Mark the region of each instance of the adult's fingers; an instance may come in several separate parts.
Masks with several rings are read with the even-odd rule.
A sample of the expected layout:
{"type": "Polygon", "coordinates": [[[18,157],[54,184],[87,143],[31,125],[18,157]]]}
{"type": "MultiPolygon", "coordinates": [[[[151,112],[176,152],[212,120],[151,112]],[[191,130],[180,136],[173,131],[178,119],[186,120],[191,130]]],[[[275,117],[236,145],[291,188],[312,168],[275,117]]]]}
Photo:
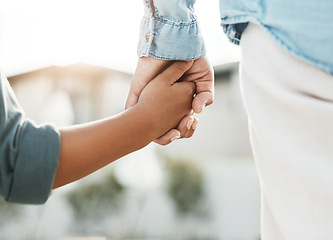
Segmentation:
{"type": "Polygon", "coordinates": [[[165,134],[154,141],[156,143],[162,145],[166,145],[177,139],[182,138],[188,138],[192,137],[196,129],[198,123],[198,119],[194,117],[190,116],[185,116],[181,121],[177,127],[177,129],[172,129],[165,134]]]}
{"type": "Polygon", "coordinates": [[[196,81],[195,80],[196,86],[196,95],[192,103],[192,107],[195,113],[201,113],[204,108],[205,107],[213,103],[214,99],[214,77],[213,72],[210,72],[210,73],[204,76],[200,79],[196,81]]]}
{"type": "Polygon", "coordinates": [[[185,116],[182,120],[177,127],[177,129],[180,133],[180,138],[189,138],[193,135],[198,123],[198,119],[192,116],[185,116]]]}
{"type": "Polygon", "coordinates": [[[196,59],[193,64],[191,68],[185,73],[181,80],[181,81],[194,82],[196,85],[196,95],[193,101],[192,106],[195,113],[201,113],[204,107],[209,105],[213,103],[214,97],[214,73],[213,69],[206,58],[196,59]]]}
{"type": "Polygon", "coordinates": [[[197,93],[194,99],[193,98],[192,107],[193,111],[198,114],[202,112],[205,107],[213,103],[213,93],[211,92],[199,92],[201,93],[197,93]]]}
{"type": "Polygon", "coordinates": [[[165,134],[158,138],[154,140],[154,142],[160,145],[166,145],[177,139],[181,138],[179,137],[181,136],[179,131],[175,129],[172,129],[170,130],[165,134]]]}

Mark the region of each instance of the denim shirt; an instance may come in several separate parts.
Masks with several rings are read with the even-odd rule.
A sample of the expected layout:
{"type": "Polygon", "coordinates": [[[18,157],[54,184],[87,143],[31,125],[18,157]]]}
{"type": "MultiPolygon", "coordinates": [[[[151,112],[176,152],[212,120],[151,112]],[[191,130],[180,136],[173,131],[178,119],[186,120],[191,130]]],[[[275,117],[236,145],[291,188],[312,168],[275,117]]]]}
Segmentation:
{"type": "MultiPolygon", "coordinates": [[[[222,25],[224,31],[233,43],[239,44],[243,32],[249,22],[257,24],[267,31],[277,42],[281,46],[291,54],[302,60],[307,62],[328,73],[333,75],[333,0],[328,0],[220,0],[220,9],[222,25]]],[[[200,33],[193,10],[195,0],[152,0],[152,5],[149,0],[145,0],[145,15],[142,22],[138,53],[139,56],[150,56],[161,59],[186,60],[195,59],[205,55],[205,50],[203,39],[200,33]]]]}
{"type": "Polygon", "coordinates": [[[152,1],[148,0],[144,0],[145,14],[141,23],[141,30],[138,48],[138,56],[150,56],[158,59],[171,60],[191,60],[203,57],[206,52],[203,39],[199,29],[193,7],[195,0],[156,0],[152,1]]]}
{"type": "Polygon", "coordinates": [[[0,196],[10,202],[30,204],[40,204],[45,202],[49,198],[58,164],[60,152],[60,136],[57,130],[50,125],[37,126],[31,121],[25,118],[23,110],[19,105],[7,80],[4,76],[0,76],[0,196]]]}

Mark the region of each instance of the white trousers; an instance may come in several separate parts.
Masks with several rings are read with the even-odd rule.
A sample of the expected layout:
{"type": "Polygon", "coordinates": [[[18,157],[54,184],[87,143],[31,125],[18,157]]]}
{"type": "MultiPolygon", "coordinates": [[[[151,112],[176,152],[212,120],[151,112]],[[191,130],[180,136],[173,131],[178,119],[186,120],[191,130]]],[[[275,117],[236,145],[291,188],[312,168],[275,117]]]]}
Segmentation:
{"type": "Polygon", "coordinates": [[[325,73],[318,69],[292,56],[284,50],[263,30],[258,26],[250,24],[243,34],[241,44],[242,49],[241,74],[241,87],[246,109],[248,113],[251,141],[259,175],[262,192],[262,240],[333,240],[333,76],[325,73]]]}

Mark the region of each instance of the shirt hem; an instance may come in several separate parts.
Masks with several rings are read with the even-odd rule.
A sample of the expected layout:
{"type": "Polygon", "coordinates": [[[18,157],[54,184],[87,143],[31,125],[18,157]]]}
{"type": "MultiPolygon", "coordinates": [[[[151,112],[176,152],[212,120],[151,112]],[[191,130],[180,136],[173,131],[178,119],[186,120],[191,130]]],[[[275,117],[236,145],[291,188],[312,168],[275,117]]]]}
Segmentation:
{"type": "Polygon", "coordinates": [[[221,18],[221,25],[224,31],[228,37],[230,42],[235,43],[233,44],[239,45],[241,38],[242,33],[236,32],[232,33],[235,35],[231,35],[231,31],[236,31],[230,29],[230,25],[243,24],[248,23],[252,23],[257,25],[263,29],[273,38],[275,42],[277,42],[279,46],[290,54],[298,59],[308,63],[317,68],[333,76],[333,68],[326,64],[318,61],[301,53],[285,42],[267,26],[261,22],[257,19],[252,17],[241,15],[243,16],[221,18]]]}

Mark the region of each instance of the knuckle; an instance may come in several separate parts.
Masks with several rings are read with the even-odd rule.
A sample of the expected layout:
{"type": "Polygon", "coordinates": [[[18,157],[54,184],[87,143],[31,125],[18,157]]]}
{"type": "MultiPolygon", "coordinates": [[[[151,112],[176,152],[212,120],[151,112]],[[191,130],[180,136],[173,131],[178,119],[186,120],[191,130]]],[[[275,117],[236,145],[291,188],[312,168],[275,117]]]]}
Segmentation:
{"type": "Polygon", "coordinates": [[[192,98],[195,93],[195,84],[192,82],[187,82],[183,84],[185,85],[184,88],[184,94],[187,96],[191,96],[192,98]]]}

